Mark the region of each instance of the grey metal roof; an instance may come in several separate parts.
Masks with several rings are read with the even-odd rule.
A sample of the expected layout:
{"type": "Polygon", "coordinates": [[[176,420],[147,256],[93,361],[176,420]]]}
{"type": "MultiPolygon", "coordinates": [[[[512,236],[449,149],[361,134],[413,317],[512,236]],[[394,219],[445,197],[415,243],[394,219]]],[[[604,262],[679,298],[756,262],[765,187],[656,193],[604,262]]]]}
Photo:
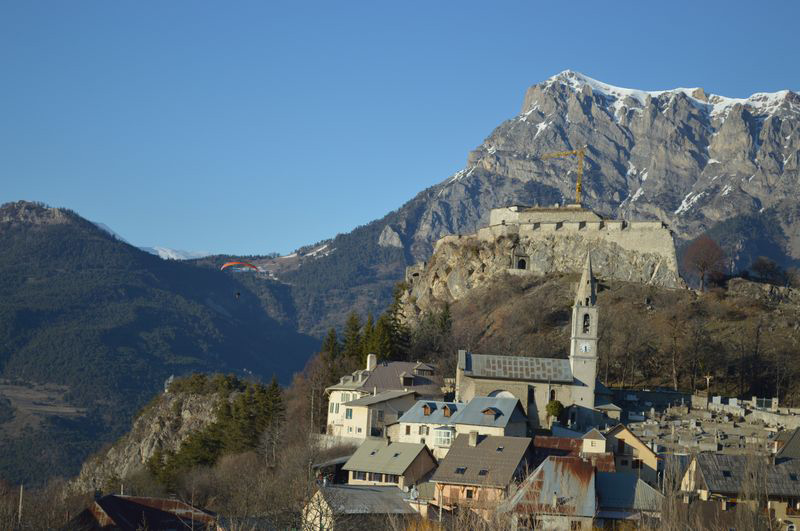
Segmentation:
{"type": "Polygon", "coordinates": [[[697,469],[709,491],[724,494],[738,494],[741,490],[744,483],[753,481],[751,474],[753,469],[765,472],[766,477],[763,481],[768,495],[786,497],[800,497],[800,460],[791,459],[777,464],[768,464],[763,458],[740,455],[728,455],[708,453],[697,454],[697,469]]]}
{"type": "Polygon", "coordinates": [[[481,378],[545,381],[569,383],[573,382],[573,376],[568,359],[544,358],[474,354],[467,352],[465,358],[465,374],[472,377],[481,378]]]}
{"type": "Polygon", "coordinates": [[[344,376],[337,384],[327,387],[325,391],[340,390],[358,390],[364,392],[395,390],[409,389],[417,391],[421,396],[432,397],[441,396],[441,377],[434,375],[427,376],[414,373],[416,368],[433,371],[433,367],[417,362],[397,362],[379,362],[375,368],[371,371],[362,370],[356,371],[351,375],[344,376]],[[401,376],[403,372],[413,375],[414,381],[412,386],[403,385],[401,376]]]}
{"type": "Polygon", "coordinates": [[[600,508],[604,510],[613,510],[660,511],[664,497],[661,493],[633,474],[618,472],[602,472],[598,471],[595,475],[595,489],[597,493],[600,508]]]}
{"type": "Polygon", "coordinates": [[[582,439],[597,440],[602,440],[602,441],[606,440],[604,436],[595,428],[592,429],[582,436],[582,439]]]}
{"type": "Polygon", "coordinates": [[[595,479],[595,469],[592,464],[578,457],[566,456],[548,456],[525,481],[511,498],[503,505],[501,510],[515,512],[594,517],[596,512],[595,479]]]}
{"type": "Polygon", "coordinates": [[[399,418],[397,422],[415,423],[423,423],[447,425],[453,425],[461,409],[465,406],[460,403],[446,402],[427,400],[419,400],[407,411],[399,418]],[[451,411],[451,416],[445,416],[444,409],[445,404],[451,411]],[[430,411],[430,415],[424,415],[424,405],[428,405],[430,411]]]}
{"type": "Polygon", "coordinates": [[[439,466],[431,478],[433,482],[451,484],[506,487],[511,483],[518,468],[525,458],[531,442],[531,438],[519,437],[479,436],[475,447],[469,446],[469,434],[459,434],[453,442],[446,456],[440,461],[439,466]]]}
{"type": "Polygon", "coordinates": [[[515,421],[526,422],[526,418],[517,398],[493,397],[474,397],[471,401],[464,406],[458,413],[454,421],[455,424],[463,425],[493,427],[506,427],[509,422],[515,421]],[[485,413],[486,410],[492,410],[490,414],[485,413]]]}
{"type": "Polygon", "coordinates": [[[800,458],[800,429],[794,429],[788,436],[784,445],[779,450],[776,455],[776,459],[793,459],[800,458]]]}
{"type": "Polygon", "coordinates": [[[416,394],[416,392],[412,390],[397,390],[393,391],[384,391],[373,395],[371,394],[343,404],[346,406],[366,406],[394,399],[412,394],[416,394]]]}
{"type": "Polygon", "coordinates": [[[329,485],[331,486],[320,487],[319,491],[335,514],[415,514],[414,510],[406,500],[406,494],[396,486],[367,486],[345,485],[329,485]]]}
{"type": "Polygon", "coordinates": [[[428,451],[424,443],[413,443],[391,442],[381,439],[366,439],[344,466],[343,470],[350,470],[402,475],[421,452],[428,451]]]}

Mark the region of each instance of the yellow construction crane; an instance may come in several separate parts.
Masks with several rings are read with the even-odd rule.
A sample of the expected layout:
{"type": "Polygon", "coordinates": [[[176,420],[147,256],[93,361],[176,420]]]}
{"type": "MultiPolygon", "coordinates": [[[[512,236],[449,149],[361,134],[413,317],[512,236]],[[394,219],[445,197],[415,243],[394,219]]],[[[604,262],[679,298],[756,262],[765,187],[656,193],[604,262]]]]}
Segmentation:
{"type": "Polygon", "coordinates": [[[576,155],[578,158],[578,167],[576,187],[576,194],[575,198],[576,204],[580,205],[582,197],[582,181],[584,162],[584,158],[586,147],[585,145],[584,147],[573,150],[544,154],[539,158],[543,160],[546,159],[576,155]]]}

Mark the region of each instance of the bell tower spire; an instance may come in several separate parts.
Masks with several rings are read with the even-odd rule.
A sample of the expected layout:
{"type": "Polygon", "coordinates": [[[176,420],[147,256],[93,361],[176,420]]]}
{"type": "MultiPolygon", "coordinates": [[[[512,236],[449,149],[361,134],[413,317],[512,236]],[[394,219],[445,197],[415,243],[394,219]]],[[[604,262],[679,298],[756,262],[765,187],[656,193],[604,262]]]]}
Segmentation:
{"type": "Polygon", "coordinates": [[[575,300],[572,311],[572,324],[570,354],[569,358],[574,380],[573,395],[573,402],[580,410],[578,422],[585,425],[589,420],[595,404],[595,392],[597,373],[598,316],[597,299],[597,284],[592,270],[591,255],[587,254],[581,278],[577,287],[575,300]]]}

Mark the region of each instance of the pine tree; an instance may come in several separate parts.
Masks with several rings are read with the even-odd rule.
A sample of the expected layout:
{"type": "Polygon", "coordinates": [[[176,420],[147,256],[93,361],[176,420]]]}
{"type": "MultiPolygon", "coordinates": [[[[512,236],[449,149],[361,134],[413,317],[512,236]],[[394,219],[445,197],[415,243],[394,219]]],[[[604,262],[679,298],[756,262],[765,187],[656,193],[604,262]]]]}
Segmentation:
{"type": "Polygon", "coordinates": [[[391,337],[391,348],[390,359],[396,360],[400,360],[405,358],[409,350],[410,344],[410,332],[408,328],[405,324],[405,317],[402,310],[401,298],[404,290],[406,289],[406,284],[401,282],[395,285],[393,292],[393,300],[387,311],[389,321],[391,337]]]}
{"type": "Polygon", "coordinates": [[[332,327],[329,331],[322,345],[322,352],[327,352],[331,359],[335,359],[339,357],[342,348],[337,337],[336,330],[332,327]]]}
{"type": "Polygon", "coordinates": [[[361,334],[361,324],[359,316],[355,312],[351,312],[346,322],[344,334],[344,343],[342,353],[344,357],[354,360],[360,360],[362,351],[361,334]]]}
{"type": "Polygon", "coordinates": [[[362,345],[361,360],[362,366],[366,361],[367,355],[376,352],[375,337],[375,328],[373,315],[370,313],[363,328],[362,335],[362,345]]]}

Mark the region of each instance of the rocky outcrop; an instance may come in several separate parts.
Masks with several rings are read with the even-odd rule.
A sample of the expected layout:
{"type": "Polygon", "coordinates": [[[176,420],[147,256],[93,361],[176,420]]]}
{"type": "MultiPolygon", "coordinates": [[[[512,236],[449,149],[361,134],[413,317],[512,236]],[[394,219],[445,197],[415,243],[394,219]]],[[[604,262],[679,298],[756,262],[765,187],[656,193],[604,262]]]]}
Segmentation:
{"type": "Polygon", "coordinates": [[[591,254],[594,272],[601,278],[620,280],[671,288],[685,286],[678,273],[672,237],[668,229],[660,223],[624,223],[618,220],[602,220],[589,210],[577,209],[562,215],[566,209],[532,209],[519,211],[515,209],[493,209],[491,216],[497,223],[470,235],[448,236],[437,241],[431,260],[408,268],[405,277],[407,289],[403,297],[404,315],[412,322],[423,313],[441,308],[443,304],[464,298],[472,289],[485,285],[503,275],[544,275],[554,273],[579,273],[586,259],[587,254],[591,254]],[[508,214],[531,218],[522,223],[507,223],[508,214]]]}
{"type": "Polygon", "coordinates": [[[400,236],[390,225],[386,225],[380,235],[378,241],[379,246],[384,247],[392,247],[403,248],[403,243],[400,236]]]}
{"type": "Polygon", "coordinates": [[[91,458],[82,466],[79,476],[71,482],[70,487],[75,492],[91,492],[105,484],[112,478],[124,478],[144,470],[147,462],[157,450],[176,452],[189,434],[203,429],[215,421],[215,408],[220,398],[215,394],[205,395],[167,392],[161,395],[136,418],[130,431],[107,450],[91,458]]]}

